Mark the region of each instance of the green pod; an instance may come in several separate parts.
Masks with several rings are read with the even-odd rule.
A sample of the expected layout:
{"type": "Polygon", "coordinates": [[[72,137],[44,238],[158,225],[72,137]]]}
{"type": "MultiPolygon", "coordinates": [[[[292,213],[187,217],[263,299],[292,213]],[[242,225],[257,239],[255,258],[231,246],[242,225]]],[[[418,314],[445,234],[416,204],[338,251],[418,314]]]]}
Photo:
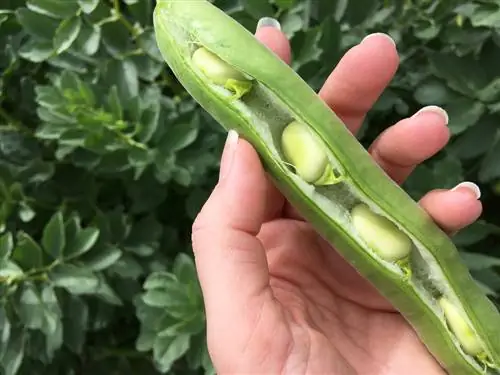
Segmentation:
{"type": "MultiPolygon", "coordinates": [[[[234,129],[254,146],[277,186],[304,218],[395,306],[413,327],[427,348],[451,375],[500,374],[500,313],[471,276],[452,241],[405,191],[388,177],[335,114],[294,70],[263,45],[244,27],[206,0],[159,0],[154,11],[154,24],[158,45],[165,60],[181,83],[197,102],[226,129],[234,129]],[[316,180],[317,172],[305,179],[299,175],[282,149],[283,134],[290,123],[304,124],[315,135],[328,161],[321,178],[316,180]],[[373,213],[388,220],[411,241],[411,250],[402,263],[376,251],[381,242],[374,241],[374,235],[366,232],[357,220],[367,213],[363,211],[353,211],[357,207],[366,207],[373,213]],[[249,83],[251,87],[240,92],[210,79],[192,59],[199,47],[205,49],[247,79],[235,81],[249,83]],[[441,302],[443,297],[458,309],[482,349],[478,352],[463,348],[464,340],[447,320],[441,302]]],[[[398,241],[400,254],[406,253],[402,235],[398,241]]]]}

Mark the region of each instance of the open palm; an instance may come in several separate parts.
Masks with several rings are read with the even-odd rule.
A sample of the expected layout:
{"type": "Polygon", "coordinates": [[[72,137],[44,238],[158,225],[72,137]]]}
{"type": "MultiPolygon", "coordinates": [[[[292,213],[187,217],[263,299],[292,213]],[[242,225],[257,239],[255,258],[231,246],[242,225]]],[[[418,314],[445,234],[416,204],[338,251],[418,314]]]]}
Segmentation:
{"type": "MultiPolygon", "coordinates": [[[[255,151],[249,143],[230,132],[222,160],[220,181],[193,225],[193,246],[206,308],[209,351],[218,374],[320,374],[343,375],[352,374],[375,375],[424,374],[429,375],[446,374],[422,344],[412,329],[397,311],[297,214],[267,177],[255,151]]],[[[377,34],[366,39],[347,53],[322,88],[320,95],[346,123],[352,132],[356,133],[366,114],[394,75],[398,65],[398,57],[394,43],[385,35],[377,34]]],[[[414,167],[439,151],[449,141],[446,112],[431,106],[387,129],[369,149],[373,157],[393,179],[400,183],[410,174],[414,167]]],[[[437,190],[429,193],[419,202],[445,231],[454,232],[473,222],[481,213],[478,188],[466,182],[453,190],[437,190]]],[[[290,61],[290,45],[279,29],[267,27],[259,30],[256,37],[286,61],[290,61]]]]}

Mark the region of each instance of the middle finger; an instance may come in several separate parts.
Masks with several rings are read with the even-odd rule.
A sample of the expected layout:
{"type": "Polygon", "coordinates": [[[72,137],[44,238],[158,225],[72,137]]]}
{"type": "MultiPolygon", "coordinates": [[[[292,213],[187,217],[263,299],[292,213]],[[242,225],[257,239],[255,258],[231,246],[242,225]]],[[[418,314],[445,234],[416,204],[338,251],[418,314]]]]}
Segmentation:
{"type": "Polygon", "coordinates": [[[369,152],[375,160],[395,182],[402,184],[417,165],[423,162],[431,157],[441,150],[448,142],[450,135],[448,125],[448,116],[444,110],[435,106],[429,106],[423,108],[413,116],[402,120],[395,125],[382,132],[369,148],[369,152]]]}

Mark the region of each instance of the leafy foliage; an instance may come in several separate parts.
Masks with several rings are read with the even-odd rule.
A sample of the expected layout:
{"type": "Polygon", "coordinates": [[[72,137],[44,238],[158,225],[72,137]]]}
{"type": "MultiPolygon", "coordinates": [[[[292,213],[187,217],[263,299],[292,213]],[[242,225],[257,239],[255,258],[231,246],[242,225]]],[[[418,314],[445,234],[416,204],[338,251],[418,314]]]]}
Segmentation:
{"type": "MultiPolygon", "coordinates": [[[[0,7],[0,230],[0,374],[97,374],[134,373],[213,374],[205,342],[205,315],[190,248],[190,225],[216,181],[224,134],[214,120],[195,104],[163,62],[155,42],[151,19],[154,0],[2,0],[0,7]]],[[[367,118],[359,138],[367,145],[388,126],[428,104],[442,105],[449,112],[452,140],[445,150],[417,169],[403,187],[416,199],[433,188],[449,188],[464,180],[480,182],[485,210],[480,220],[454,237],[473,275],[496,302],[500,292],[500,219],[497,213],[500,202],[500,78],[497,67],[500,56],[500,3],[495,0],[452,1],[408,0],[364,1],[362,6],[355,0],[214,0],[215,4],[253,31],[260,16],[276,16],[293,44],[293,67],[317,90],[346,50],[371,32],[386,31],[397,41],[402,63],[396,77],[367,118]]]]}

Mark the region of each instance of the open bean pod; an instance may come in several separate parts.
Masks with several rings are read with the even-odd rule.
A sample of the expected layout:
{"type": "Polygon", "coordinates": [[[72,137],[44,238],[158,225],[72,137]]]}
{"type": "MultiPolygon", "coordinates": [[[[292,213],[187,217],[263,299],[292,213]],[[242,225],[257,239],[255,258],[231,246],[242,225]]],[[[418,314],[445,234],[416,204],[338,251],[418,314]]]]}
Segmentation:
{"type": "Polygon", "coordinates": [[[452,241],[432,220],[411,197],[388,177],[335,114],[295,72],[237,22],[206,0],[159,0],[154,11],[154,23],[158,45],[165,60],[181,83],[197,102],[226,129],[234,129],[254,146],[279,189],[301,214],[327,240],[398,309],[412,326],[428,349],[449,373],[459,375],[500,374],[500,313],[471,277],[452,241]]]}

